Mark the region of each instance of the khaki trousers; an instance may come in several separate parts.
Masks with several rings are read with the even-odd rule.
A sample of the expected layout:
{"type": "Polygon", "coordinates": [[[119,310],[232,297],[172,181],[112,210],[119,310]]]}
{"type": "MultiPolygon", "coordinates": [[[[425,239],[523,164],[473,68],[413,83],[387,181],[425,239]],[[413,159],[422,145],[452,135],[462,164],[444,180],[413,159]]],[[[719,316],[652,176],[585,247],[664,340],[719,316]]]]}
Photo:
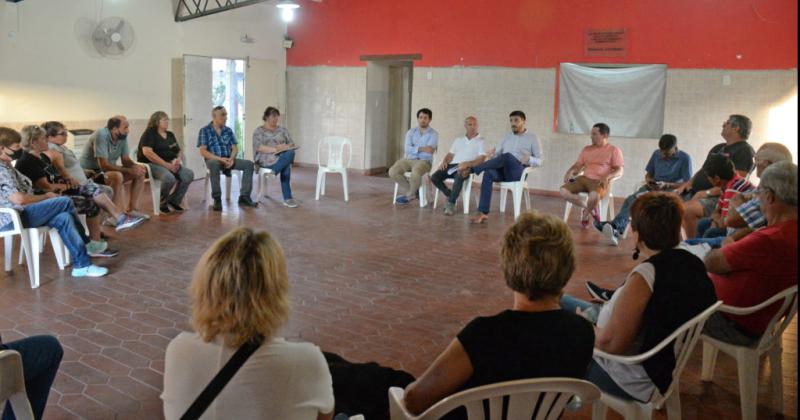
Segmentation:
{"type": "Polygon", "coordinates": [[[398,194],[401,195],[411,196],[418,191],[422,181],[422,177],[431,170],[431,162],[426,160],[419,160],[399,159],[389,170],[389,176],[399,185],[398,194]],[[410,180],[405,178],[405,172],[411,172],[410,180]]]}

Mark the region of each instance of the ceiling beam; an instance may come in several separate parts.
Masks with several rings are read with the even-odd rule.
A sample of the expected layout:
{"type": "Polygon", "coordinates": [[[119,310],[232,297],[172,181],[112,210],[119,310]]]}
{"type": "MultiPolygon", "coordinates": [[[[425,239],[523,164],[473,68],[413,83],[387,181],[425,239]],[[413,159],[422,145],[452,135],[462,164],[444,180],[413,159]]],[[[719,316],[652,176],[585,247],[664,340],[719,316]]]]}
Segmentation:
{"type": "Polygon", "coordinates": [[[264,2],[269,0],[179,0],[176,7],[175,18],[175,22],[182,22],[221,12],[264,2]]]}

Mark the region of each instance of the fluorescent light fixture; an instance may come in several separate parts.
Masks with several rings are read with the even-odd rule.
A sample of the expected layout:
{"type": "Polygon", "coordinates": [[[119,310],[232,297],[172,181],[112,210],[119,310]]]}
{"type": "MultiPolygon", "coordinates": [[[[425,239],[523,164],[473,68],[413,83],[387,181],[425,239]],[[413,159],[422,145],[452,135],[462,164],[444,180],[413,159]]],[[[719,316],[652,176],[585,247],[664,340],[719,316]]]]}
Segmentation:
{"type": "Polygon", "coordinates": [[[294,10],[300,7],[298,4],[290,0],[280,0],[275,6],[281,10],[281,16],[284,22],[291,22],[294,18],[294,10]]]}

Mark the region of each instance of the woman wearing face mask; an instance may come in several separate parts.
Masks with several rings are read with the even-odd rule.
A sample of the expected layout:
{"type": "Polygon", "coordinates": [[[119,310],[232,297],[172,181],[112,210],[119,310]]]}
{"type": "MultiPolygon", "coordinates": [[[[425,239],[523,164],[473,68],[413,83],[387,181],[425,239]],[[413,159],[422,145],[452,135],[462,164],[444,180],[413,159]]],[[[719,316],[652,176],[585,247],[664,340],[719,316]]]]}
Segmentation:
{"type": "MultiPolygon", "coordinates": [[[[72,201],[67,197],[60,197],[51,191],[42,195],[33,195],[33,190],[30,180],[13,168],[11,162],[19,158],[23,153],[20,134],[11,128],[0,127],[0,207],[16,209],[19,213],[24,228],[47,226],[56,229],[73,259],[72,277],[100,277],[108,274],[108,269],[93,265],[87,252],[82,232],[72,201]]],[[[0,212],[0,231],[12,229],[11,216],[0,212]]]]}

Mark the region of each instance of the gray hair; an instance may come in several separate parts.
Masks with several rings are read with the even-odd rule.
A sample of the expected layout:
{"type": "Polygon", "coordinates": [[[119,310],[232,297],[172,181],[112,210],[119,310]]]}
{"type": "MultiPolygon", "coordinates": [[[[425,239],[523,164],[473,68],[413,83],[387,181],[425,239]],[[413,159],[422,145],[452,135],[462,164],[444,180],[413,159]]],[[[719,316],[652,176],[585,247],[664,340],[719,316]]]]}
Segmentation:
{"type": "Polygon", "coordinates": [[[798,192],[797,185],[798,167],[790,161],[783,161],[773,164],[765,169],[760,179],[759,188],[772,190],[777,199],[787,205],[792,206],[797,206],[797,200],[798,192]]]}
{"type": "Polygon", "coordinates": [[[788,160],[791,161],[792,157],[791,151],[783,144],[774,142],[767,142],[760,146],[756,154],[759,159],[768,161],[771,163],[775,163],[788,160]]]}
{"type": "Polygon", "coordinates": [[[747,116],[737,114],[729,115],[729,120],[732,125],[739,128],[738,134],[742,139],[746,140],[748,139],[752,129],[752,122],[747,116]]]}

